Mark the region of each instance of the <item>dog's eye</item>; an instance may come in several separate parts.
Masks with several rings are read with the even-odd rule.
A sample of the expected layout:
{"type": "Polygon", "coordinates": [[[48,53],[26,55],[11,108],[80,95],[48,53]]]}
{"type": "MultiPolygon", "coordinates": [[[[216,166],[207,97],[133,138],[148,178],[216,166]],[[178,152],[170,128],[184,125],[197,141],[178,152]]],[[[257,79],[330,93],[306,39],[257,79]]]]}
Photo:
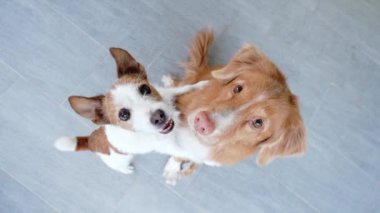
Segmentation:
{"type": "Polygon", "coordinates": [[[236,85],[238,86],[235,86],[233,91],[235,94],[240,93],[243,89],[244,88],[240,85],[236,85]]]}
{"type": "Polygon", "coordinates": [[[250,121],[250,125],[252,128],[256,128],[257,129],[262,127],[263,125],[263,120],[259,118],[255,118],[257,119],[254,119],[250,121]]]}
{"type": "Polygon", "coordinates": [[[147,95],[151,94],[151,90],[149,86],[146,84],[144,84],[140,86],[139,89],[140,94],[144,96],[147,95]]]}
{"type": "Polygon", "coordinates": [[[121,110],[120,108],[119,115],[120,120],[125,121],[129,120],[131,115],[129,110],[125,108],[122,108],[121,110]]]}

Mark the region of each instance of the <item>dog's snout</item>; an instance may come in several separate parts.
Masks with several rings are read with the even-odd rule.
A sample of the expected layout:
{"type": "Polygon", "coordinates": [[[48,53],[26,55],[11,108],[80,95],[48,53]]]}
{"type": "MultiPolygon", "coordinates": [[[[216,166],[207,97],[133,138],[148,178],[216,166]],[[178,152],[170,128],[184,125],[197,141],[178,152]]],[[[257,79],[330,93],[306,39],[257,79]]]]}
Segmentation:
{"type": "Polygon", "coordinates": [[[202,111],[195,116],[194,124],[195,130],[199,133],[203,135],[208,135],[212,133],[215,129],[215,124],[212,119],[210,119],[207,113],[208,112],[202,111]]]}
{"type": "Polygon", "coordinates": [[[158,127],[159,127],[166,123],[167,117],[165,113],[162,109],[159,109],[155,111],[152,115],[150,120],[152,124],[158,127]]]}

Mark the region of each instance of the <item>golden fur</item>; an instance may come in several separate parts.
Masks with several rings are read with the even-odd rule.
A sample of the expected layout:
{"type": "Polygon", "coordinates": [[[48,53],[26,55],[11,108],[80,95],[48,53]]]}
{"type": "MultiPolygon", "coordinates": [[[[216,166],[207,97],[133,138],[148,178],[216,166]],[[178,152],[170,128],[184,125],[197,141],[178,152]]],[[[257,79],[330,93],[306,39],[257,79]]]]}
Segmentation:
{"type": "Polygon", "coordinates": [[[186,84],[192,84],[198,81],[207,79],[211,81],[208,86],[202,89],[188,93],[178,98],[177,103],[178,108],[183,114],[183,121],[186,121],[190,113],[200,109],[210,112],[222,113],[238,109],[248,104],[237,116],[226,131],[213,141],[207,142],[212,145],[213,160],[223,164],[230,164],[238,162],[258,152],[257,161],[258,165],[265,165],[275,158],[285,156],[303,153],[306,147],[305,138],[305,130],[298,106],[297,99],[289,89],[284,76],[274,64],[262,53],[252,45],[244,45],[226,66],[213,68],[207,66],[207,51],[213,39],[212,31],[208,28],[199,32],[195,37],[191,46],[189,62],[184,65],[186,72],[185,78],[177,83],[181,85],[186,84]],[[263,118],[265,129],[252,129],[249,125],[250,120],[256,117],[263,118]],[[243,86],[242,92],[238,94],[233,94],[233,89],[238,84],[243,86]],[[257,97],[262,97],[262,100],[254,101],[257,97]]]}

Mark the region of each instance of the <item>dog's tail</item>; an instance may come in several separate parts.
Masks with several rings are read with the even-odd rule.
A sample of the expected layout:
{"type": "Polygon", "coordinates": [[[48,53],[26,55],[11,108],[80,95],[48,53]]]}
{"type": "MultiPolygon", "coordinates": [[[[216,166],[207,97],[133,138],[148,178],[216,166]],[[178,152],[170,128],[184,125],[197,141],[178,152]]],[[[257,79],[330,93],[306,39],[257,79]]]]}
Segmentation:
{"type": "Polygon", "coordinates": [[[55,148],[61,151],[80,151],[89,150],[88,141],[88,137],[73,137],[75,138],[67,137],[62,137],[58,139],[57,139],[54,144],[55,148]]]}
{"type": "Polygon", "coordinates": [[[189,51],[189,57],[188,62],[184,63],[183,66],[187,71],[188,72],[199,72],[197,71],[205,70],[208,66],[208,51],[214,39],[214,37],[213,32],[211,28],[205,28],[201,30],[200,30],[193,39],[190,50],[189,51]]]}

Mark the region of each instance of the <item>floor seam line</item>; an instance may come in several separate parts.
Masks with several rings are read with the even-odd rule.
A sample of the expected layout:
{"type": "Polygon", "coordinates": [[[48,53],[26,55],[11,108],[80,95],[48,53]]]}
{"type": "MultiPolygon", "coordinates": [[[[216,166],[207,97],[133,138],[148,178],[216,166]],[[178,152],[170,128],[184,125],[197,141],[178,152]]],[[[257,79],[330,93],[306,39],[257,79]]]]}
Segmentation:
{"type": "Polygon", "coordinates": [[[321,211],[320,211],[315,207],[311,203],[296,192],[295,191],[291,189],[292,188],[284,184],[281,185],[284,185],[287,190],[291,193],[298,199],[305,203],[308,206],[314,210],[319,213],[321,213],[321,211]]]}
{"type": "Polygon", "coordinates": [[[187,202],[193,206],[197,209],[203,212],[204,212],[204,209],[201,208],[196,205],[190,201],[185,198],[180,194],[165,183],[163,183],[159,181],[156,180],[153,176],[153,174],[152,174],[146,170],[147,169],[142,167],[142,169],[143,169],[145,173],[147,173],[150,177],[151,178],[159,184],[165,187],[166,188],[172,193],[182,200],[186,201],[187,202]]]}
{"type": "Polygon", "coordinates": [[[62,18],[65,20],[86,36],[92,41],[96,44],[101,47],[105,50],[107,51],[107,47],[106,49],[105,46],[98,41],[89,34],[75,23],[69,18],[59,11],[53,8],[49,2],[45,1],[44,1],[47,7],[57,14],[62,18]]]}
{"type": "Polygon", "coordinates": [[[10,177],[19,184],[23,187],[28,191],[38,198],[40,200],[46,204],[50,207],[57,212],[61,212],[58,209],[45,199],[33,191],[28,187],[12,175],[3,168],[1,167],[0,169],[7,175],[10,177]]]}
{"type": "Polygon", "coordinates": [[[0,63],[1,63],[7,67],[17,75],[21,78],[25,80],[26,80],[26,77],[19,72],[17,70],[7,63],[2,59],[0,59],[0,63]]]}
{"type": "Polygon", "coordinates": [[[340,152],[338,148],[327,143],[324,143],[323,141],[328,140],[325,137],[321,136],[316,133],[312,131],[312,132],[308,133],[311,134],[318,139],[319,139],[323,140],[321,141],[329,147],[334,151],[340,155],[348,162],[353,166],[354,166],[361,171],[369,178],[373,181],[376,181],[376,177],[374,177],[369,173],[364,170],[353,160],[347,157],[344,153],[340,152]]]}

